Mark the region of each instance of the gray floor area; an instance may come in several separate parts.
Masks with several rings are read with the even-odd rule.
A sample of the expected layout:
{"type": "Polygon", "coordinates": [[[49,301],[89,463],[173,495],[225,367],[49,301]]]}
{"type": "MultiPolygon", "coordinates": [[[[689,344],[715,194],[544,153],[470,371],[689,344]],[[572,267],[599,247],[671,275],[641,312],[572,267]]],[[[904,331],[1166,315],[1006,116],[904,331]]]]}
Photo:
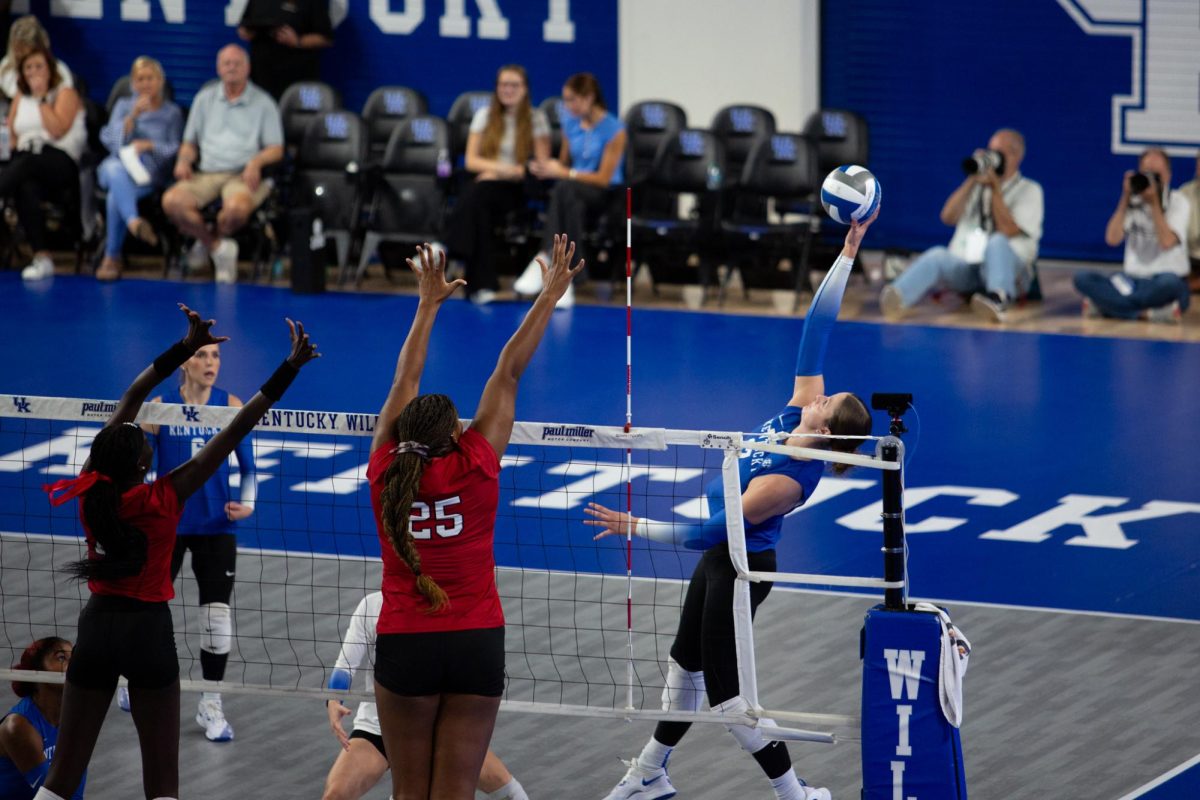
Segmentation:
{"type": "MultiPolygon", "coordinates": [[[[965,687],[964,746],[971,798],[1119,798],[1200,752],[1200,625],[952,604],[954,619],[975,645],[965,687]]],[[[506,572],[499,577],[510,625],[508,661],[513,699],[608,705],[618,693],[612,679],[625,676],[624,581],[506,572]]],[[[232,680],[277,686],[319,686],[358,597],[377,586],[377,565],[361,562],[241,554],[235,602],[238,637],[228,676],[232,680]]],[[[233,743],[210,744],[190,718],[197,695],[185,693],[181,750],[182,797],[320,797],[325,774],[338,752],[318,699],[227,694],[224,705],[238,735],[233,743]]],[[[770,708],[857,716],[860,690],[859,630],[869,599],[778,590],[765,602],[756,626],[761,701],[770,708]]],[[[634,756],[651,731],[651,723],[502,712],[493,745],[533,798],[601,798],[624,771],[616,758],[634,756]]],[[[81,592],[48,569],[77,556],[74,544],[0,539],[0,654],[11,660],[34,635],[72,635],[81,592]]],[[[697,726],[672,758],[671,774],[682,798],[772,797],[754,762],[717,726],[697,726]]],[[[93,758],[87,797],[103,800],[140,797],[140,771],[134,727],[114,706],[93,758]]],[[[656,705],[662,673],[657,655],[667,648],[680,596],[679,584],[639,585],[637,670],[648,704],[656,705]]],[[[798,774],[831,789],[835,798],[859,797],[859,745],[848,739],[834,745],[792,744],[798,774]]],[[[194,629],[194,584],[185,579],[175,610],[178,648],[184,673],[199,679],[194,629]]],[[[14,699],[5,685],[0,698],[6,709],[14,699]]],[[[383,784],[367,797],[388,798],[383,784]]]]}

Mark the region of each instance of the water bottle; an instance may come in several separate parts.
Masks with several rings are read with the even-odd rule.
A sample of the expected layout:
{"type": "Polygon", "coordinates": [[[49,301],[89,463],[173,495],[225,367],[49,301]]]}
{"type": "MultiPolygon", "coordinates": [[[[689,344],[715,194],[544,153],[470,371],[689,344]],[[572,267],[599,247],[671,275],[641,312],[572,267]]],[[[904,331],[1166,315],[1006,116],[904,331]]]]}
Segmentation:
{"type": "Polygon", "coordinates": [[[719,166],[714,163],[710,163],[707,173],[706,187],[708,191],[718,191],[721,187],[721,171],[719,166]]]}
{"type": "Polygon", "coordinates": [[[0,123],[0,161],[7,161],[11,160],[12,150],[11,131],[6,124],[0,123]]]}
{"type": "Polygon", "coordinates": [[[441,148],[438,152],[436,170],[437,177],[441,179],[449,178],[451,173],[451,165],[447,148],[441,148]]]}
{"type": "Polygon", "coordinates": [[[311,250],[316,251],[325,249],[326,241],[321,218],[317,217],[313,219],[312,228],[309,245],[311,250]]]}

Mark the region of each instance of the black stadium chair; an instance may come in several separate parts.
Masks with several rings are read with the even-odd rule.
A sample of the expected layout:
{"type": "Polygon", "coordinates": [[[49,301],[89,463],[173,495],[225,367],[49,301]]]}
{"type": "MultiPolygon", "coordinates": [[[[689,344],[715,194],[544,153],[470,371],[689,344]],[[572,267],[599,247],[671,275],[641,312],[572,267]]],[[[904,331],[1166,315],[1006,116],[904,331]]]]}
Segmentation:
{"type": "Polygon", "coordinates": [[[352,237],[357,230],[360,210],[360,171],[368,152],[368,130],[362,119],[353,112],[341,110],[321,113],[312,119],[299,148],[289,201],[292,205],[312,207],[315,218],[320,219],[326,235],[331,236],[336,241],[338,265],[344,270],[352,237]]]}
{"type": "MultiPolygon", "coordinates": [[[[792,282],[797,304],[801,292],[809,288],[808,265],[813,234],[810,216],[787,222],[774,222],[768,215],[768,200],[773,198],[777,205],[791,203],[813,209],[822,178],[815,144],[807,136],[777,133],[759,141],[748,154],[736,187],[727,194],[722,205],[721,230],[725,249],[743,270],[752,263],[760,274],[774,275],[776,266],[782,258],[792,259],[794,275],[792,282]],[[748,254],[755,256],[751,263],[748,254]]],[[[723,299],[725,287],[724,283],[720,292],[723,299]]]]}
{"type": "Polygon", "coordinates": [[[283,126],[285,144],[290,152],[294,152],[300,145],[313,118],[324,112],[337,110],[342,107],[340,94],[332,87],[322,82],[298,82],[288,87],[281,96],[278,104],[283,126]]]}
{"type": "Polygon", "coordinates": [[[560,152],[563,140],[561,125],[561,119],[563,110],[561,97],[557,95],[552,95],[543,100],[538,107],[545,115],[549,124],[551,140],[551,151],[552,157],[557,157],[560,152]]]}
{"type": "Polygon", "coordinates": [[[867,167],[869,160],[869,131],[865,119],[855,112],[838,109],[821,109],[812,113],[804,125],[803,133],[815,142],[818,151],[819,167],[822,177],[840,165],[856,164],[867,167]]]}
{"type": "Polygon", "coordinates": [[[368,126],[370,156],[375,157],[382,157],[393,130],[402,122],[412,117],[427,114],[428,104],[425,96],[413,88],[398,86],[381,86],[372,91],[365,103],[362,112],[362,117],[368,126]]]}
{"type": "MultiPolygon", "coordinates": [[[[700,256],[700,282],[707,287],[711,282],[711,235],[714,230],[719,207],[720,176],[724,169],[724,156],[722,144],[714,134],[707,130],[684,128],[662,141],[653,166],[643,180],[646,189],[676,199],[681,194],[696,195],[698,202],[695,209],[686,217],[680,217],[677,203],[672,204],[663,214],[635,210],[631,223],[635,251],[644,256],[647,251],[658,254],[644,262],[667,266],[683,264],[691,254],[700,256]]],[[[661,271],[657,276],[652,268],[651,274],[657,283],[666,273],[661,271]]]]}
{"type": "Polygon", "coordinates": [[[724,145],[727,172],[724,183],[725,188],[729,189],[738,185],[744,165],[752,149],[761,141],[770,137],[776,130],[776,122],[773,113],[762,107],[750,105],[732,105],[720,109],[713,118],[711,129],[724,145]]]}
{"type": "Polygon", "coordinates": [[[686,112],[677,105],[664,101],[644,101],[631,106],[627,111],[624,119],[627,133],[626,164],[625,176],[628,184],[634,186],[645,180],[654,164],[655,158],[662,143],[687,126],[686,112]]]}
{"type": "Polygon", "coordinates": [[[449,129],[450,139],[450,154],[455,165],[459,164],[460,159],[464,156],[471,122],[475,114],[481,108],[489,106],[492,99],[493,91],[465,91],[457,97],[452,105],[446,120],[449,129]]]}
{"type": "MultiPolygon", "coordinates": [[[[440,156],[449,146],[449,131],[447,123],[438,116],[422,115],[405,121],[394,130],[379,168],[379,175],[372,180],[371,197],[360,258],[354,284],[360,284],[372,256],[382,242],[419,243],[439,239],[445,208],[445,182],[438,174],[440,156]]],[[[344,284],[346,276],[345,269],[340,280],[344,284]]]]}

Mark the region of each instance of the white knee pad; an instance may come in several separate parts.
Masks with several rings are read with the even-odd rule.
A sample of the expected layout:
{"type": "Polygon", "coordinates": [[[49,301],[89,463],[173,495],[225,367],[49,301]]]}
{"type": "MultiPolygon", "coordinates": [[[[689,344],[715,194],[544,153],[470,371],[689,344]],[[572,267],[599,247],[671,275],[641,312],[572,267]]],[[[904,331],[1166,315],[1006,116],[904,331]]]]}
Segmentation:
{"type": "Polygon", "coordinates": [[[211,603],[200,606],[201,627],[202,631],[201,640],[201,648],[209,652],[220,655],[227,654],[231,651],[232,641],[232,617],[230,605],[223,603],[211,603]]]}
{"type": "Polygon", "coordinates": [[[683,669],[673,658],[669,658],[666,682],[662,694],[662,711],[700,711],[705,700],[706,686],[703,672],[690,672],[683,669]]]}
{"type": "MultiPolygon", "coordinates": [[[[764,717],[758,717],[758,725],[754,727],[736,724],[725,726],[738,742],[742,749],[751,754],[757,753],[770,743],[763,735],[761,728],[762,724],[775,725],[774,721],[764,717]]],[[[730,714],[749,714],[753,716],[752,709],[744,698],[738,696],[712,707],[714,711],[730,714]]]]}

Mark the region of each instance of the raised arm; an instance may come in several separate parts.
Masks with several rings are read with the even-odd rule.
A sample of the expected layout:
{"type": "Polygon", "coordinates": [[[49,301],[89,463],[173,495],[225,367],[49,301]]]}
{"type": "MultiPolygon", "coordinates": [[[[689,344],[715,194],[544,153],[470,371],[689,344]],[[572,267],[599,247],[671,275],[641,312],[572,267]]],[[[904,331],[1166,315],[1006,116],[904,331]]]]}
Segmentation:
{"type": "Polygon", "coordinates": [[[846,237],[843,249],[817,290],[806,316],[798,354],[793,394],[789,402],[790,406],[803,407],[824,392],[823,365],[829,337],[838,314],[851,268],[865,233],[879,213],[878,209],[867,221],[852,223],[846,237]]]}
{"type": "Polygon", "coordinates": [[[301,324],[287,320],[292,345],[290,354],[254,397],[241,408],[231,423],[214,436],[197,454],[169,474],[181,504],[210,478],[273,404],[280,399],[303,365],[319,356],[301,324]]]}
{"type": "MultiPolygon", "coordinates": [[[[703,550],[727,539],[727,522],[725,510],[721,510],[701,522],[661,521],[645,518],[637,518],[627,513],[610,509],[591,501],[583,511],[591,518],[584,521],[588,525],[602,529],[593,538],[597,540],[614,535],[625,536],[630,534],[666,544],[694,549],[703,550]]],[[[785,475],[765,475],[753,478],[742,496],[742,514],[745,521],[751,524],[758,524],[774,516],[786,514],[799,505],[803,499],[803,489],[797,481],[785,475]]]]}
{"type": "MultiPolygon", "coordinates": [[[[364,597],[356,607],[327,685],[330,690],[341,692],[348,691],[351,687],[354,674],[374,645],[376,638],[375,632],[381,600],[377,592],[364,597]]],[[[331,730],[343,748],[348,750],[350,743],[342,724],[342,718],[352,713],[341,701],[340,695],[326,699],[326,711],[331,730]]]]}
{"type": "Polygon", "coordinates": [[[471,426],[486,438],[498,455],[502,455],[510,438],[514,420],[516,394],[520,378],[540,343],[555,306],[584,265],[582,259],[574,268],[570,266],[575,250],[575,244],[568,241],[567,236],[555,234],[550,266],[539,258],[543,276],[543,289],[518,328],[500,353],[495,370],[486,385],[471,426]]]}
{"type": "Polygon", "coordinates": [[[462,278],[448,283],[445,279],[446,255],[427,243],[417,247],[416,259],[407,259],[408,265],[417,276],[419,299],[418,308],[398,358],[392,385],[379,414],[371,444],[371,453],[392,441],[396,419],[411,400],[417,396],[426,358],[429,339],[438,312],[442,304],[459,286],[466,285],[462,278]]]}
{"type": "Polygon", "coordinates": [[[106,423],[106,427],[134,421],[147,397],[156,386],[172,374],[202,346],[228,341],[228,337],[214,337],[210,330],[216,320],[203,320],[198,314],[180,302],[179,307],[187,316],[189,328],[184,338],[160,355],[138,375],[122,396],[115,410],[106,423]]]}

